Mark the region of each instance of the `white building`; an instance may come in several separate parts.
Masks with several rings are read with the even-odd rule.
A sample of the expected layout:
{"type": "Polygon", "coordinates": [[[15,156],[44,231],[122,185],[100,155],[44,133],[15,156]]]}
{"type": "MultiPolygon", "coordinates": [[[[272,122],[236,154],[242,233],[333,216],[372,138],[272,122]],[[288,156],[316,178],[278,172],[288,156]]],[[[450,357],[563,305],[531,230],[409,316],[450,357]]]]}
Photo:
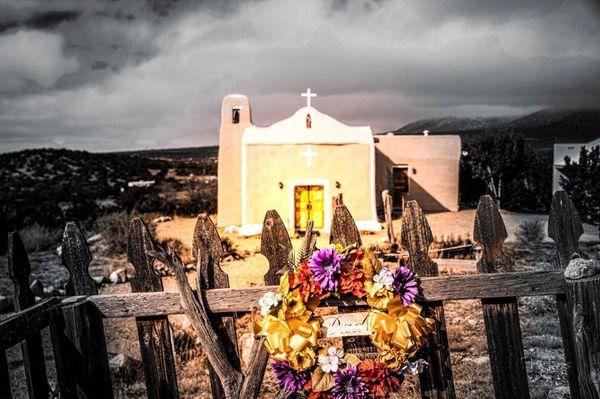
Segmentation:
{"type": "Polygon", "coordinates": [[[588,143],[558,143],[554,144],[553,179],[553,192],[555,192],[562,189],[560,185],[560,176],[562,176],[560,170],[565,164],[565,157],[569,157],[572,161],[578,161],[581,148],[584,146],[588,149],[596,146],[600,146],[600,137],[588,143]]]}

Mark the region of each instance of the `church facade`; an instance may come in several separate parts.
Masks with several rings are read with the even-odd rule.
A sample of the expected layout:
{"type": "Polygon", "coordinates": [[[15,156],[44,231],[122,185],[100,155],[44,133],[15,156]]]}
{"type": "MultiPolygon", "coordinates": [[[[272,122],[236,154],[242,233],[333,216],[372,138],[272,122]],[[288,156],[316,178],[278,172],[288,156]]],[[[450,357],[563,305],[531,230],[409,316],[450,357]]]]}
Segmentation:
{"type": "Polygon", "coordinates": [[[260,233],[265,212],[270,209],[276,209],[289,229],[303,230],[309,220],[313,220],[316,229],[328,232],[333,210],[333,198],[341,194],[344,203],[352,213],[360,230],[367,231],[382,230],[376,213],[381,204],[381,190],[388,189],[392,195],[394,206],[401,207],[404,200],[417,199],[425,210],[458,210],[458,165],[460,158],[460,139],[456,136],[412,136],[374,135],[370,126],[349,126],[319,111],[311,105],[311,97],[316,96],[308,90],[303,96],[307,97],[307,105],[289,117],[266,127],[259,127],[252,124],[249,99],[243,95],[227,95],[222,102],[219,149],[218,178],[218,226],[238,226],[241,234],[250,235],[260,233]]]}

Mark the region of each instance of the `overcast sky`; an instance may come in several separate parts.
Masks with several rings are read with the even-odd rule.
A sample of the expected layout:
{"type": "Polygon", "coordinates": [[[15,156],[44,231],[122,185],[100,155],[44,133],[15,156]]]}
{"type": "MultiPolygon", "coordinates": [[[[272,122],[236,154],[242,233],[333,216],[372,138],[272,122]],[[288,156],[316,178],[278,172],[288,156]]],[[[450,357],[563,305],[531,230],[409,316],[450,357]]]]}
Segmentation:
{"type": "Polygon", "coordinates": [[[254,122],[264,126],[287,116],[305,103],[299,94],[308,87],[319,94],[312,105],[348,124],[371,125],[376,132],[394,129],[421,117],[456,115],[513,115],[548,107],[600,107],[600,6],[589,0],[516,0],[394,1],[294,0],[177,2],[0,0],[0,152],[33,147],[63,147],[96,151],[212,145],[217,144],[220,102],[227,93],[243,93],[250,97],[254,122]]]}

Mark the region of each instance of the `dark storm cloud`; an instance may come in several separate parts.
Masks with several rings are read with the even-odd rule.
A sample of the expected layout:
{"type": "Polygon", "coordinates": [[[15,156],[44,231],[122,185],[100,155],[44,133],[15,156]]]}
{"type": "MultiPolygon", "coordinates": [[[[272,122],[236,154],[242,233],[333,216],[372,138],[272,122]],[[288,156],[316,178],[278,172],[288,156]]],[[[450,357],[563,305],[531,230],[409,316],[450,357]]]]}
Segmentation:
{"type": "Polygon", "coordinates": [[[0,0],[0,50],[11,57],[0,57],[0,150],[51,145],[96,149],[121,149],[145,146],[207,145],[216,143],[220,101],[227,93],[240,92],[250,95],[255,119],[259,124],[270,123],[289,114],[303,104],[298,92],[308,86],[320,93],[314,105],[345,122],[372,125],[376,131],[395,128],[415,118],[438,115],[491,115],[514,114],[549,106],[600,106],[600,20],[597,8],[585,1],[538,0],[534,1],[443,0],[422,2],[381,0],[234,1],[56,2],[27,1],[5,4],[0,0]]]}

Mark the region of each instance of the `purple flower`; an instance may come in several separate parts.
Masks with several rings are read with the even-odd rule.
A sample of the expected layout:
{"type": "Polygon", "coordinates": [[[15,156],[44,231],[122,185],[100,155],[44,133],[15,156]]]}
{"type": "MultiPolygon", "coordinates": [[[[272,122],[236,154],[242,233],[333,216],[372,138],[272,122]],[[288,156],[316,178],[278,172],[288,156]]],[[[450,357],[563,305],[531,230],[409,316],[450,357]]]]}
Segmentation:
{"type": "Polygon", "coordinates": [[[330,291],[335,291],[338,286],[341,266],[341,262],[344,258],[343,254],[339,254],[336,248],[323,248],[314,253],[309,262],[309,267],[313,275],[315,281],[320,285],[323,290],[330,291]]]}
{"type": "Polygon", "coordinates": [[[401,296],[404,306],[407,306],[413,303],[418,293],[418,288],[415,276],[408,268],[404,267],[398,267],[395,272],[393,285],[394,291],[394,296],[401,296]]]}
{"type": "Polygon", "coordinates": [[[333,397],[335,399],[362,399],[366,398],[368,394],[368,390],[360,378],[356,366],[349,365],[347,369],[343,371],[340,371],[334,374],[334,385],[332,389],[333,397]]]}
{"type": "Polygon", "coordinates": [[[310,371],[297,371],[290,367],[287,361],[272,361],[271,366],[272,370],[279,384],[289,391],[297,391],[302,390],[310,378],[310,371]]]}

